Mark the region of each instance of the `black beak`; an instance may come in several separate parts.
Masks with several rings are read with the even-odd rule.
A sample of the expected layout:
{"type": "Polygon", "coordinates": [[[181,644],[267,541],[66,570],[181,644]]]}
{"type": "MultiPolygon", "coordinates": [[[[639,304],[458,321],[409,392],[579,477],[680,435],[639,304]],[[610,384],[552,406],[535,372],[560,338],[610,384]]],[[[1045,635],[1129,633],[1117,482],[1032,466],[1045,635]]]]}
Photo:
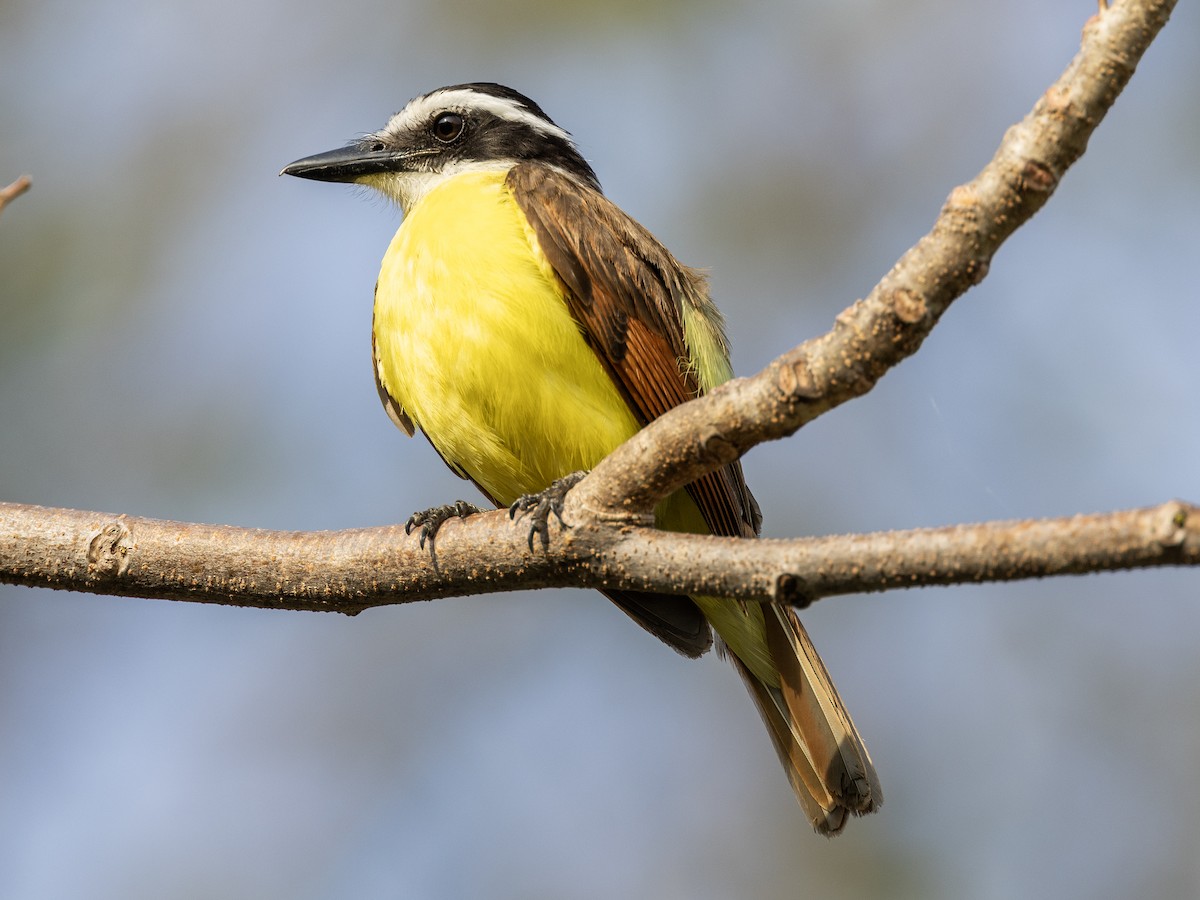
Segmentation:
{"type": "Polygon", "coordinates": [[[405,170],[408,154],[391,150],[367,150],[357,145],[349,146],[299,159],[285,166],[280,173],[308,179],[330,182],[352,183],[367,175],[405,170]]]}

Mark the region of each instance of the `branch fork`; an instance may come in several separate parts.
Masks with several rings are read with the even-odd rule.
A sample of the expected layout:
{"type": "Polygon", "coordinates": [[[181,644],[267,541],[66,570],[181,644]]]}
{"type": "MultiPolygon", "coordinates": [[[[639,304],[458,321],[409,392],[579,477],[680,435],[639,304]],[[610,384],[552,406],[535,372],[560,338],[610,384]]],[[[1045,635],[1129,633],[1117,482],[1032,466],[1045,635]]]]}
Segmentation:
{"type": "MultiPolygon", "coordinates": [[[[565,496],[563,515],[570,528],[550,524],[550,546],[539,553],[526,546],[527,530],[501,510],[449,521],[438,535],[438,565],[401,526],[333,532],[270,532],[0,503],[0,581],[101,593],[278,608],[354,612],[375,605],[513,589],[555,586],[610,587],[804,604],[823,596],[909,586],[1048,576],[1144,566],[1200,564],[1200,513],[1180,500],[1157,507],[1093,516],[797,540],[742,540],[656,531],[651,512],[661,499],[761,443],[789,436],[821,414],[872,389],[889,369],[916,352],[952,302],[984,278],[1002,242],[1047,201],[1131,76],[1139,60],[1174,8],[1174,0],[1121,0],[1088,19],[1079,53],[1023,120],[1008,130],[993,158],[973,181],[953,189],[929,232],[907,251],[868,295],[838,314],[831,331],[782,354],[756,376],[734,380],[660,417],[611,454],[565,496]]],[[[28,187],[19,180],[0,192],[0,208],[28,187]]]]}

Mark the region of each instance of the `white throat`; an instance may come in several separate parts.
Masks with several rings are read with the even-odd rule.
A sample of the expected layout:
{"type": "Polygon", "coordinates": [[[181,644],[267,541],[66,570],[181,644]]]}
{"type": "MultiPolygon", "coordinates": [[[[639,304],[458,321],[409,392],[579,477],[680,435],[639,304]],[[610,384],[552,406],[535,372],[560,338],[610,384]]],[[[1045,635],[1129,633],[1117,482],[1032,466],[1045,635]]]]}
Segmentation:
{"type": "Polygon", "coordinates": [[[458,175],[474,172],[506,172],[516,164],[514,160],[494,160],[488,161],[468,160],[449,164],[436,172],[390,172],[364,176],[356,182],[377,190],[398,204],[407,215],[434,189],[458,175]]]}

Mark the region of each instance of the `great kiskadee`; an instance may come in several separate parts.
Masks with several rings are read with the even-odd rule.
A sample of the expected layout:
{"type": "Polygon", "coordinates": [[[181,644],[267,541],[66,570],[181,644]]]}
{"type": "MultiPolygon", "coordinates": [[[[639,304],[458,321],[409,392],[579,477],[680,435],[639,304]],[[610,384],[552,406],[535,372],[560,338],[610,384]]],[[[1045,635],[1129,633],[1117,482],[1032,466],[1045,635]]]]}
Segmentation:
{"type": "MultiPolygon", "coordinates": [[[[405,216],[384,257],[374,297],[373,366],[381,400],[394,422],[410,436],[420,428],[452,470],[473,482],[495,505],[508,506],[598,462],[657,415],[728,380],[732,373],[722,317],[710,298],[704,275],[679,263],[655,237],[605,197],[595,174],[568,134],[527,97],[500,84],[472,83],[440,88],[411,101],[382,128],[347,146],[292,162],[282,173],[322,181],[355,183],[376,189],[399,204],[405,216]]],[[[611,591],[608,596],[639,624],[687,657],[706,653],[715,633],[755,699],[801,805],[819,833],[837,833],[850,815],[872,812],[883,800],[870,758],[805,630],[789,607],[717,599],[611,591]]],[[[753,538],[762,519],[737,462],[701,479],[663,501],[655,514],[659,528],[753,538]]]]}

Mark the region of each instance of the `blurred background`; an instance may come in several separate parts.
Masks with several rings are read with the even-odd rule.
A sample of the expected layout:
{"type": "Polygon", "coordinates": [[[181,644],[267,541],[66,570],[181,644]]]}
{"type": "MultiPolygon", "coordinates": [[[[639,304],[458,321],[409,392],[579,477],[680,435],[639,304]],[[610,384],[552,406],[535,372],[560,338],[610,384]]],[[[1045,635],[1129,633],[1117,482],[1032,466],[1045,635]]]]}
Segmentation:
{"type": "MultiPolygon", "coordinates": [[[[0,588],[0,896],[7,898],[407,898],[1176,897],[1200,894],[1200,594],[1196,572],[1160,571],[826,600],[805,617],[877,762],[888,801],[832,842],[808,831],[747,695],[725,663],[677,658],[594,593],[526,593],[376,609],[352,619],[0,588]]],[[[402,522],[412,510],[471,495],[421,440],[405,440],[380,409],[368,366],[372,284],[399,213],[350,189],[275,177],[282,164],[376,128],[412,96],[448,82],[499,80],[528,93],[577,138],[612,196],[691,264],[709,267],[743,374],[830,325],[930,224],[951,187],[970,178],[1072,57],[1093,3],[680,2],[550,3],[539,0],[346,0],[335,5],[270,0],[8,0],[0,6],[0,184],[29,171],[35,187],[0,216],[0,499],[288,530],[402,522]]],[[[1200,243],[1200,12],[1184,3],[1051,203],[1001,250],[986,281],[957,303],[921,351],[864,398],[745,460],[774,537],[1108,510],[1200,496],[1200,311],[1192,262],[1200,243]]]]}

